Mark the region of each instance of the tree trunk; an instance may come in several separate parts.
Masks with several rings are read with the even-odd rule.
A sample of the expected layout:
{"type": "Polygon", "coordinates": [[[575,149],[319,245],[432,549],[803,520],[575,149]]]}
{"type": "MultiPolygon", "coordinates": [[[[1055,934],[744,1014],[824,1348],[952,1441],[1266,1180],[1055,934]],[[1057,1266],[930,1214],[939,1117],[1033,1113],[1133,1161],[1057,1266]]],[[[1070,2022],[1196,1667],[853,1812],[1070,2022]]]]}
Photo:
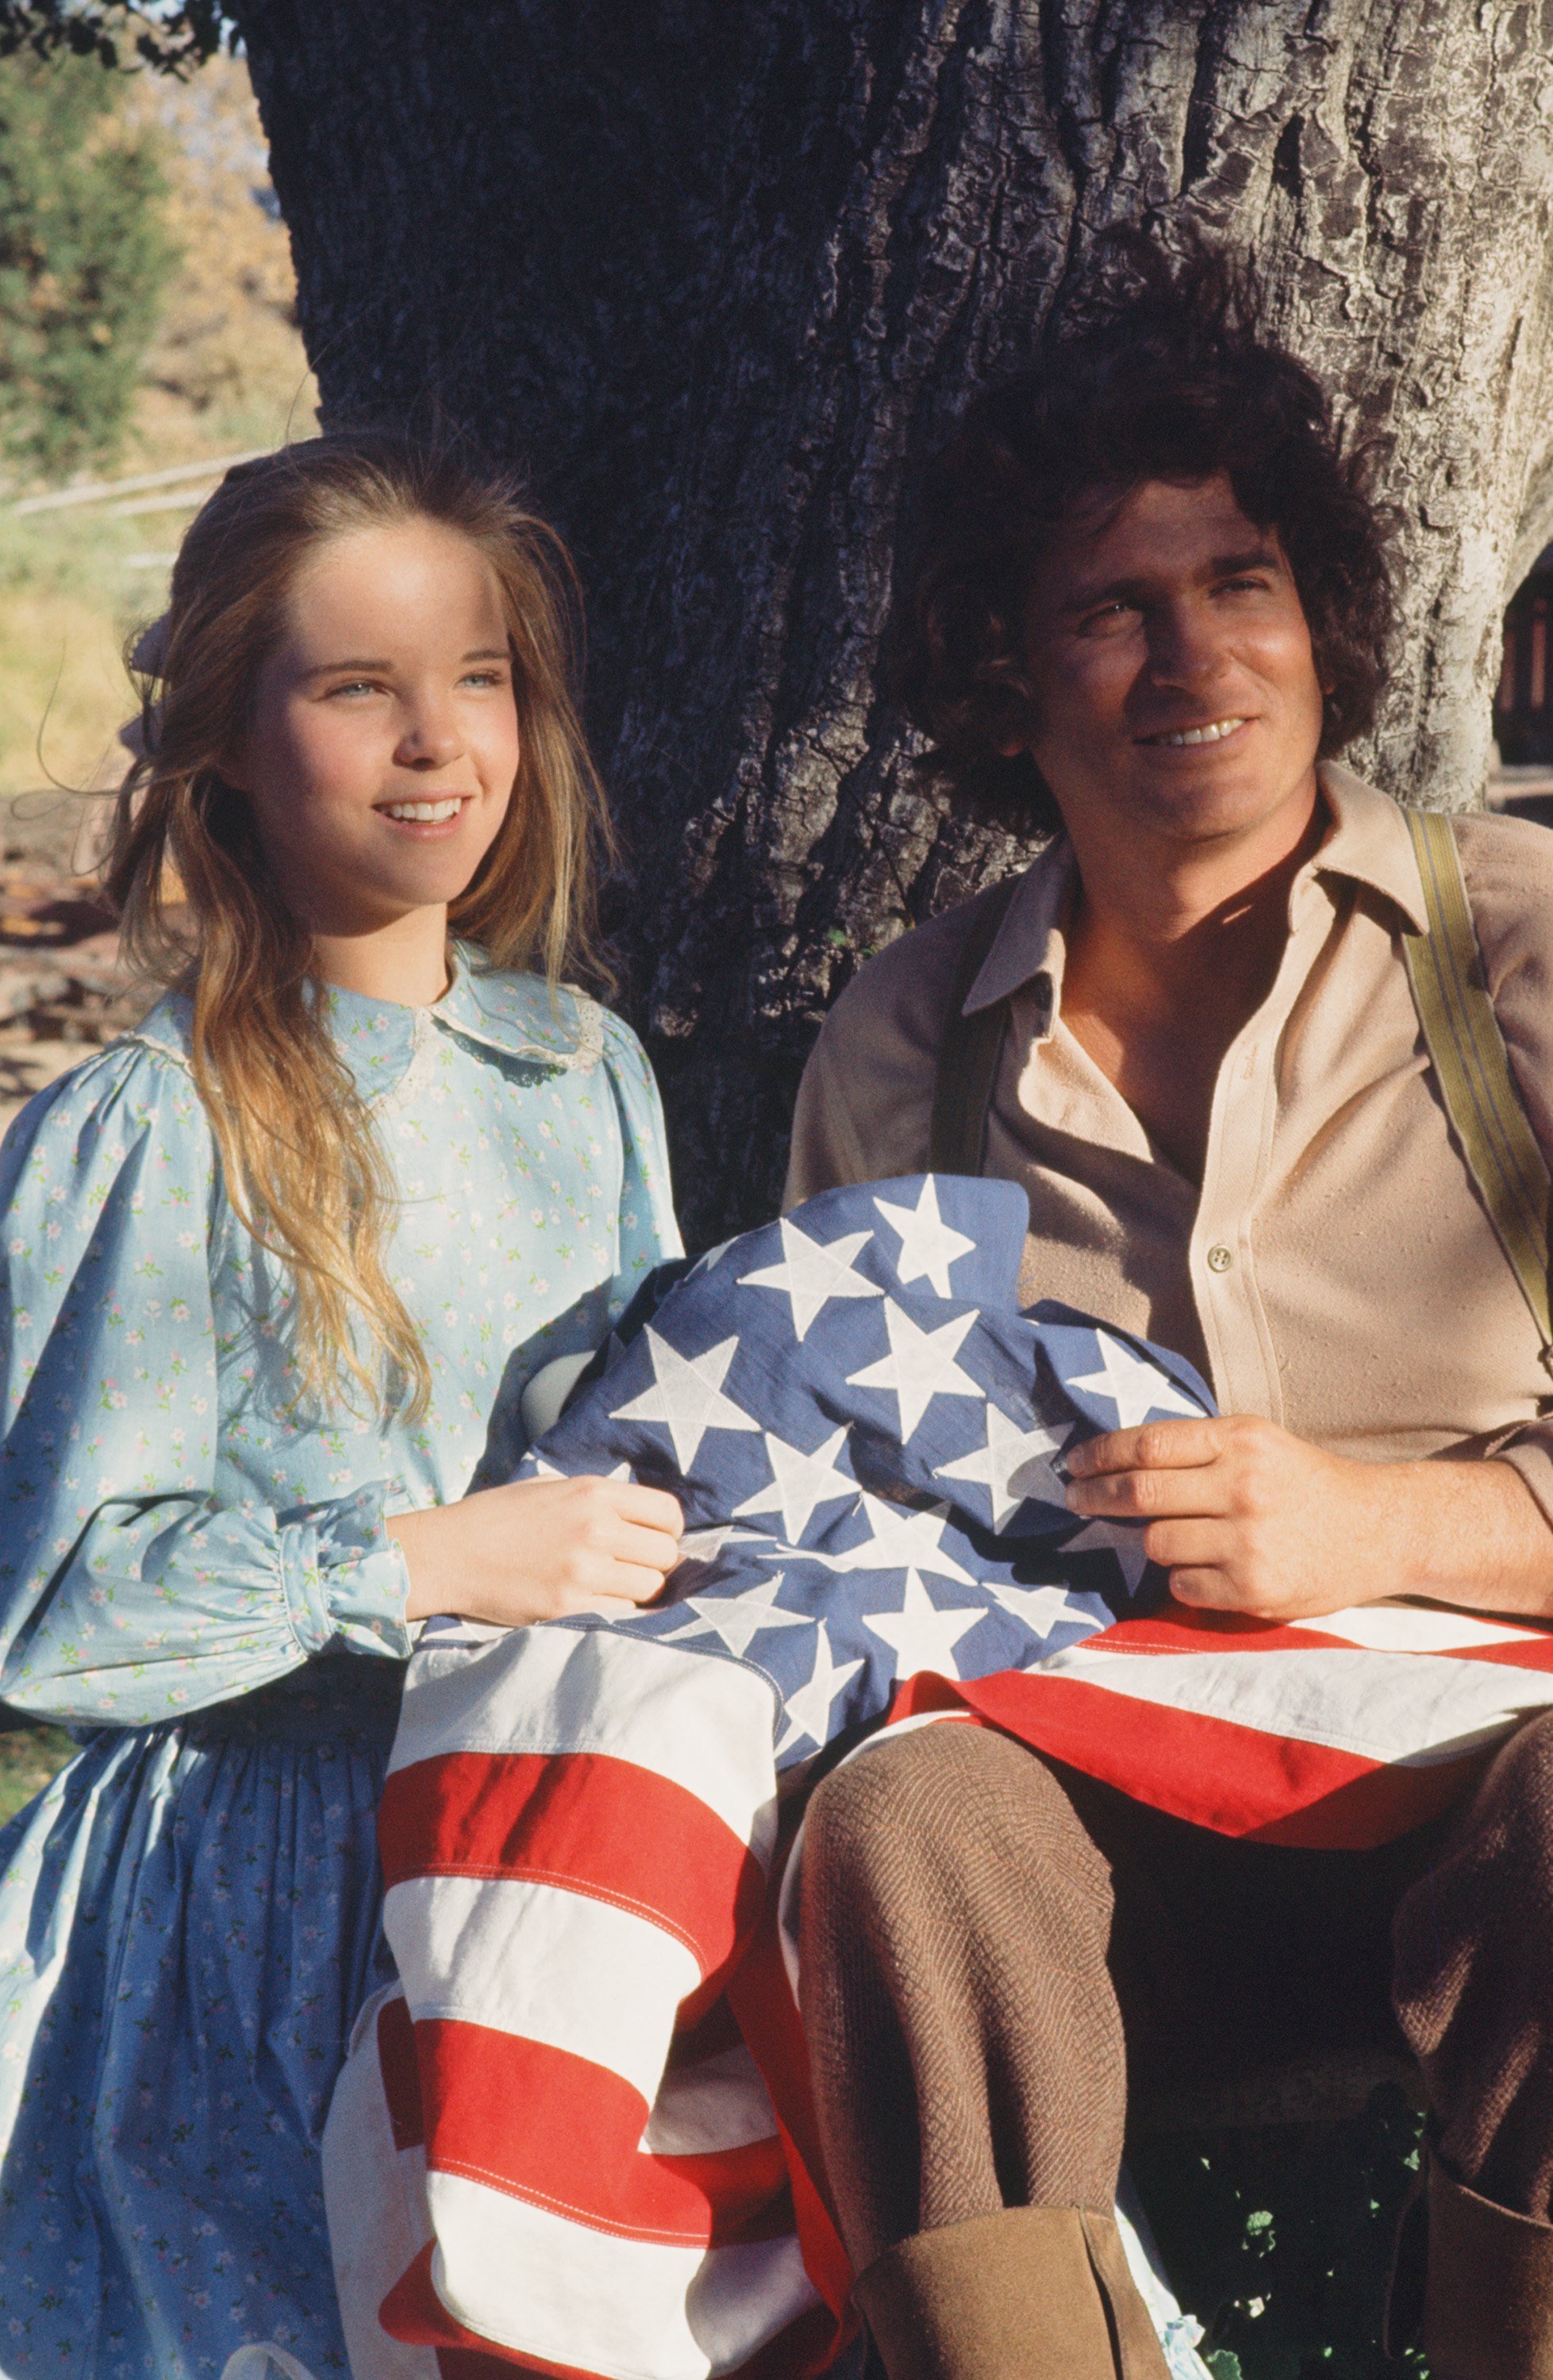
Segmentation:
{"type": "Polygon", "coordinates": [[[920,776],[872,685],[903,487],[972,388],[1021,364],[1056,291],[1098,228],[1119,218],[1190,216],[1249,247],[1268,291],[1270,324],[1335,385],[1351,418],[1381,441],[1406,560],[1406,655],[1373,748],[1357,759],[1398,795],[1451,808],[1481,797],[1504,601],[1553,530],[1553,0],[238,0],[296,258],[303,326],[332,425],[427,404],[522,457],[580,554],[591,601],[590,716],[631,856],[614,914],[629,1013],[643,1029],[666,1089],[687,1233],[702,1240],[768,1215],[778,1194],[791,1097],[819,1016],[868,952],[1021,856],[1008,838],[958,820],[920,776]]]}

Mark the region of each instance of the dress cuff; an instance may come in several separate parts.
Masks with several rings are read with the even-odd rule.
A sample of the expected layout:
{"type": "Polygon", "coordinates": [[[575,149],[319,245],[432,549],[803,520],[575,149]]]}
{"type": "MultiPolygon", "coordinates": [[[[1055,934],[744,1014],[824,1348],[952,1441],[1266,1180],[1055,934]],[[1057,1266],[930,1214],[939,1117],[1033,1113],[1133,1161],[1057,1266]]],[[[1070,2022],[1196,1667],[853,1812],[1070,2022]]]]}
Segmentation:
{"type": "Polygon", "coordinates": [[[312,1656],[336,1645],[408,1658],[414,1644],[405,1614],[410,1583],[402,1548],[386,1531],[384,1513],[388,1483],[377,1481],[345,1498],[301,1509],[284,1523],[279,1532],[282,1575],[293,1629],[305,1654],[312,1656]]]}

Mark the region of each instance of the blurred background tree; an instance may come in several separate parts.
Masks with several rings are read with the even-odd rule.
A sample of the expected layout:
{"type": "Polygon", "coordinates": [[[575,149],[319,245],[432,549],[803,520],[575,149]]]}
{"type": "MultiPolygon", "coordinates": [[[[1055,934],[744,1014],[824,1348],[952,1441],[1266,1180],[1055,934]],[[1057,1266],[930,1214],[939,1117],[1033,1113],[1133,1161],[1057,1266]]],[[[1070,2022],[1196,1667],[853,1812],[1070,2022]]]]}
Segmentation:
{"type": "MultiPolygon", "coordinates": [[[[161,608],[178,533],[227,458],[312,431],[316,396],[296,322],[294,273],[245,65],[213,49],[197,72],[197,30],[167,9],[148,19],[122,7],[21,10],[0,0],[0,834],[67,858],[80,806],[53,788],[106,783],[121,761],[114,734],[133,702],[119,654],[126,638],[161,608]],[[190,473],[170,485],[107,490],[96,502],[31,511],[37,494],[175,468],[190,473]]],[[[14,1092],[0,1070],[0,1122],[14,1092]]]]}
{"type": "Polygon", "coordinates": [[[55,476],[82,464],[111,459],[121,442],[162,300],[178,258],[163,213],[168,189],[153,129],[127,120],[124,85],[92,58],[66,55],[47,58],[14,55],[0,76],[0,452],[30,475],[55,476]]]}
{"type": "Polygon", "coordinates": [[[108,67],[143,64],[181,76],[216,53],[229,30],[220,0],[152,0],[148,6],[136,0],[0,0],[0,59],[24,51],[41,58],[63,55],[94,57],[108,67]]]}

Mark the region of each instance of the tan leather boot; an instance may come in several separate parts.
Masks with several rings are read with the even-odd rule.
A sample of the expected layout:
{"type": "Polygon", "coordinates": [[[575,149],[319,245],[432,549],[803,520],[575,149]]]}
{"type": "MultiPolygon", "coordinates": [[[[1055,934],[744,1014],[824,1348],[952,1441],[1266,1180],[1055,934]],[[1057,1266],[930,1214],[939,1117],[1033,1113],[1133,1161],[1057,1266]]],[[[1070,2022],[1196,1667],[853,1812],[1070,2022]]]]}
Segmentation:
{"type": "Polygon", "coordinates": [[[1510,2212],[1456,2182],[1431,2157],[1427,2183],[1427,2253],[1421,2339],[1434,2380],[1553,2380],[1553,2225],[1510,2212]]]}
{"type": "Polygon", "coordinates": [[[1149,2315],[1131,2278],[1113,2218],[1083,2208],[1030,2207],[1010,2209],[914,2235],[886,2252],[859,2279],[853,2294],[891,2380],[1168,2380],[1168,2368],[1149,2315]]]}

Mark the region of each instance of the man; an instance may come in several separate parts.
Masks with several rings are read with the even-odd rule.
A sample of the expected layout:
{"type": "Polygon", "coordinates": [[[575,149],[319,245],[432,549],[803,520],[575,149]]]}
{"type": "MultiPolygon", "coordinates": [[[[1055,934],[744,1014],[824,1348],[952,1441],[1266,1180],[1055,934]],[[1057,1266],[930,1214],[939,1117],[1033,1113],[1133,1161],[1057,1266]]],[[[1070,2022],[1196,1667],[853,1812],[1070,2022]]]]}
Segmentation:
{"type": "MultiPolygon", "coordinates": [[[[1060,829],[1018,885],[960,1006],[1007,1016],[985,1115],[983,1165],[1029,1191],[1025,1301],[1050,1294],[1180,1350],[1212,1380],[1223,1417],[1118,1431],[1073,1461],[1070,1503],[1081,1514],[1137,1516],[1178,1599],[1275,1619],[1401,1596],[1553,1621],[1553,1431],[1539,1335],[1448,1123],[1410,993],[1400,937],[1425,923],[1420,873],[1402,813],[1334,757],[1374,717],[1390,616],[1383,528],[1312,378],[1253,332],[1232,274],[1206,256],[1172,270],[1137,242],[1118,251],[1033,373],[973,404],[939,464],[895,641],[894,688],[951,781],[980,802],[1060,829]]],[[[820,1786],[809,1816],[802,1882],[802,2002],[828,2173],[874,2345],[893,2380],[1128,2380],[1164,2370],[1109,2227],[1131,2076],[1191,2082],[1332,2047],[1411,2046],[1431,2105],[1425,2341],[1436,2380],[1553,2376],[1553,1720],[1523,1725],[1449,1817],[1369,1852],[1296,1850],[1216,1835],[1141,1805],[987,1729],[931,1725],[867,1751],[820,1786]]],[[[890,945],[850,987],[825,1026],[801,1089],[788,1196],[921,1169],[957,980],[993,892],[890,945]]],[[[1488,988],[1537,1139],[1553,1153],[1553,839],[1513,822],[1463,818],[1456,832],[1488,988]]]]}

